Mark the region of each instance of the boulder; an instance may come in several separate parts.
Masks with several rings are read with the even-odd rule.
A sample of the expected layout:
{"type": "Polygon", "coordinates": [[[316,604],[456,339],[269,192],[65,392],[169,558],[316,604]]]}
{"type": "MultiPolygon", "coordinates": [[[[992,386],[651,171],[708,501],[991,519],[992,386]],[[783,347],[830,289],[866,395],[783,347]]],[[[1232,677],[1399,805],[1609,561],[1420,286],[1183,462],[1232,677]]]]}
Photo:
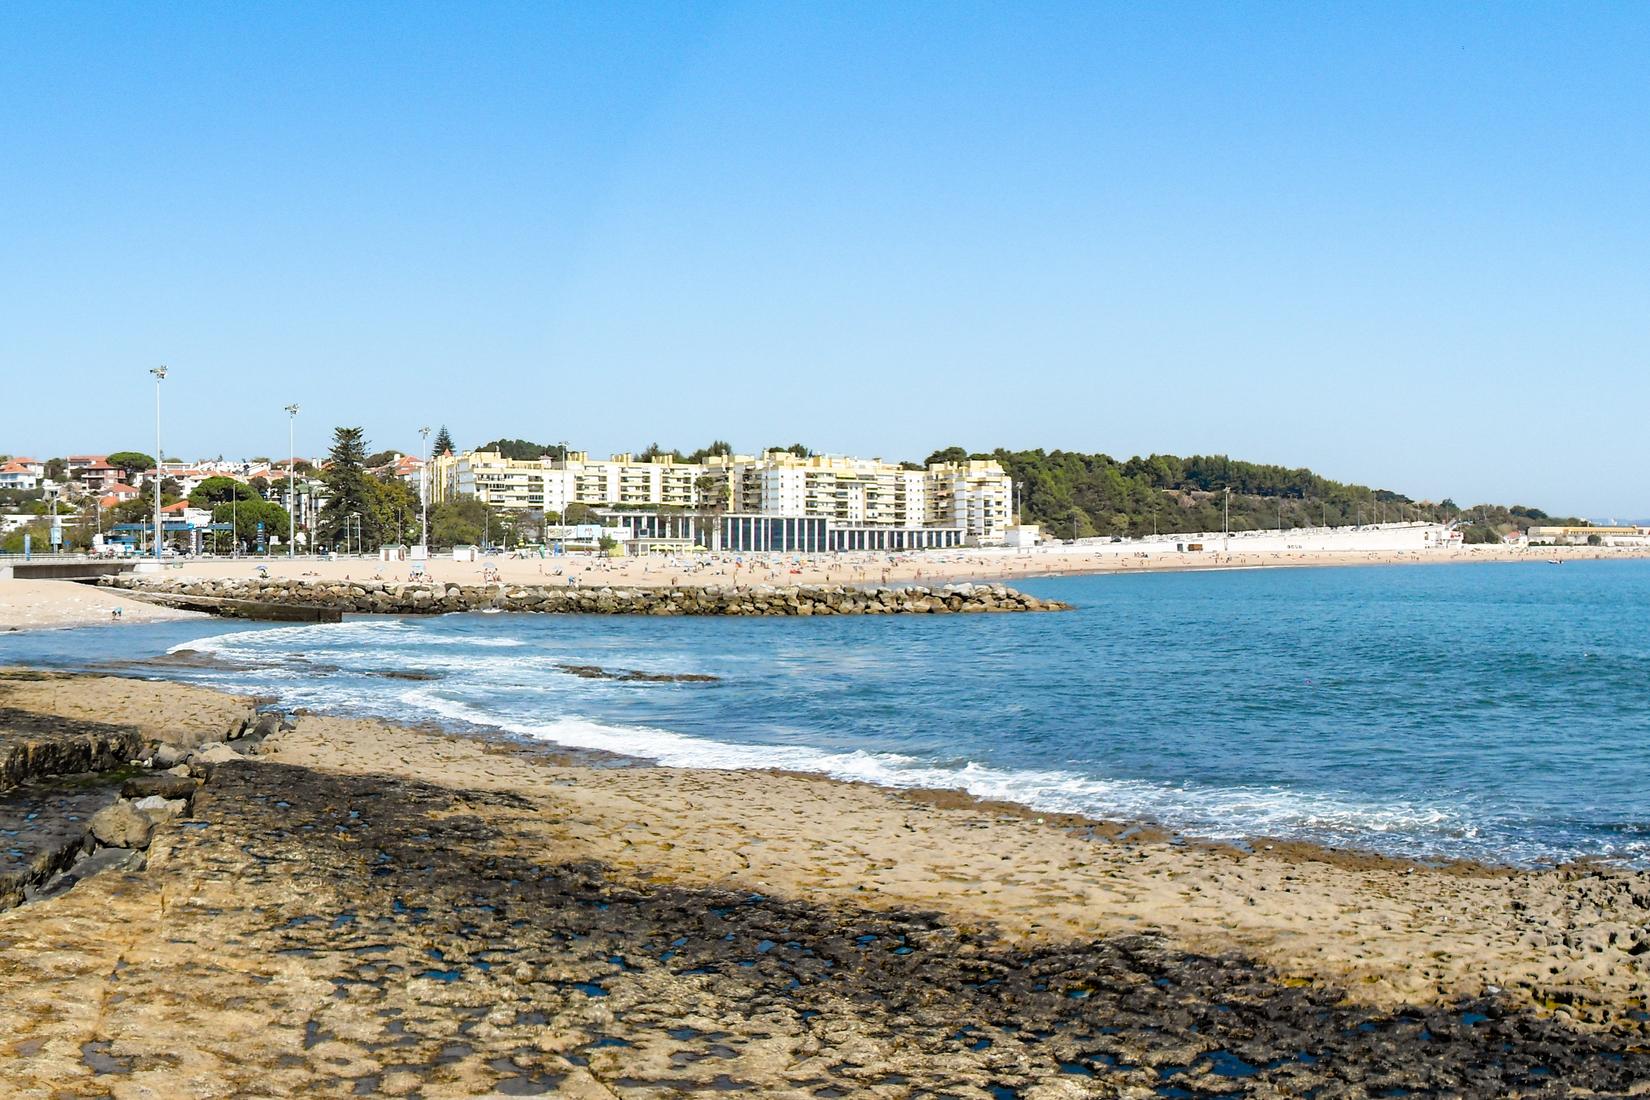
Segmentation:
{"type": "Polygon", "coordinates": [[[165,773],[133,777],[126,780],[121,789],[122,797],[137,800],[155,796],[170,800],[188,799],[199,786],[199,782],[192,778],[165,773]]]}
{"type": "Polygon", "coordinates": [[[147,847],[154,824],[149,816],[141,812],[130,802],[123,799],[93,815],[90,824],[91,835],[103,846],[116,848],[139,849],[147,847]]]}
{"type": "Polygon", "coordinates": [[[239,752],[224,743],[215,743],[197,751],[190,756],[189,763],[194,764],[217,764],[239,760],[243,758],[239,752]]]}

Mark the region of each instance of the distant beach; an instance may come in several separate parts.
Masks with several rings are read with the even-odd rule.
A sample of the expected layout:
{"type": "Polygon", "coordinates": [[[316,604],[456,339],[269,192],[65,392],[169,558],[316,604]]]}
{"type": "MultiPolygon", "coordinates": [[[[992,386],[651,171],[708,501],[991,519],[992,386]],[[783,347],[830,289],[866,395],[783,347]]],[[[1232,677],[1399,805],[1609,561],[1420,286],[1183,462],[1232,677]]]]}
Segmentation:
{"type": "MultiPolygon", "coordinates": [[[[500,582],[660,587],[676,584],[827,584],[860,585],[1003,580],[1055,576],[1244,568],[1323,567],[1354,565],[1431,565],[1512,562],[1623,560],[1650,558],[1650,547],[1525,547],[1478,545],[1423,551],[1267,551],[1133,552],[1127,543],[1096,547],[1057,545],[1026,549],[990,548],[891,554],[861,552],[832,555],[778,554],[688,554],[613,558],[587,553],[524,557],[503,553],[460,562],[439,554],[426,563],[347,557],[334,559],[261,557],[170,560],[164,574],[169,577],[234,578],[266,575],[324,580],[363,579],[406,580],[422,574],[448,583],[477,584],[494,574],[500,582]]],[[[26,624],[25,615],[40,616],[39,622],[97,622],[113,604],[105,602],[76,611],[66,606],[73,598],[87,599],[78,586],[35,581],[32,588],[12,589],[0,580],[0,629],[26,624]]]]}

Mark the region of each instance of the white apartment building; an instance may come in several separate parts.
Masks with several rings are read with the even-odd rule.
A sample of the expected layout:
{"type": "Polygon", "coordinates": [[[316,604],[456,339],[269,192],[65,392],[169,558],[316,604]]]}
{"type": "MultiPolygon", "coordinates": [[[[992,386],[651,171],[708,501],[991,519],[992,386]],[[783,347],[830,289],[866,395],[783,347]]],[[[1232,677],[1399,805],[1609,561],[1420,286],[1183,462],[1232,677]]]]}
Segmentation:
{"type": "Polygon", "coordinates": [[[841,524],[922,527],[927,521],[927,479],[924,471],[881,461],[831,456],[799,456],[778,450],[756,458],[745,456],[712,457],[705,462],[706,473],[717,482],[729,511],[759,515],[824,517],[841,524]]]}
{"type": "Polygon", "coordinates": [[[840,527],[893,528],[958,528],[971,543],[1000,543],[1011,520],[1012,482],[999,464],[991,460],[917,468],[870,459],[829,456],[799,456],[781,450],[755,456],[714,456],[701,463],[679,463],[669,456],[643,460],[626,453],[592,461],[585,452],[569,452],[566,459],[511,460],[497,451],[438,456],[434,462],[433,499],[438,502],[472,496],[500,509],[563,512],[573,503],[616,510],[665,508],[754,516],[823,518],[840,527]]]}
{"type": "Polygon", "coordinates": [[[433,490],[435,503],[470,495],[500,509],[564,512],[574,502],[596,507],[630,508],[668,506],[686,510],[699,506],[696,480],[705,470],[697,464],[677,463],[669,456],[643,460],[628,454],[613,455],[609,460],[591,460],[585,452],[569,452],[565,459],[512,460],[496,452],[469,452],[459,455],[444,454],[435,460],[433,490]]]}
{"type": "Polygon", "coordinates": [[[928,496],[927,521],[929,526],[953,526],[962,528],[973,538],[984,543],[1001,543],[1006,528],[1014,523],[1012,482],[995,460],[971,460],[964,463],[936,463],[927,469],[928,496]]]}

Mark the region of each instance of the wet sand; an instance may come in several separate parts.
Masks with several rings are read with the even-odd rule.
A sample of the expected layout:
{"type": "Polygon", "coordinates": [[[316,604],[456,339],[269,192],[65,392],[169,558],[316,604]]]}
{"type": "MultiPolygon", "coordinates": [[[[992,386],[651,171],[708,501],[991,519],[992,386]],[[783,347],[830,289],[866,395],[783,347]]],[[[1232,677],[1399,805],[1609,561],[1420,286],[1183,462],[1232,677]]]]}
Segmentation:
{"type": "MultiPolygon", "coordinates": [[[[1535,1095],[1557,1086],[1623,1095],[1650,1080],[1643,1048],[1650,875],[1582,866],[1527,873],[1465,865],[1440,869],[1262,841],[1250,852],[976,802],[955,793],[900,792],[791,774],[577,766],[533,748],[375,722],[303,716],[248,757],[213,765],[191,815],[158,831],[146,871],[100,874],[56,898],[0,913],[0,1093],[23,1096],[554,1095],[662,1097],[709,1089],[767,1096],[1147,1097],[1168,1086],[1192,1095],[1374,1095],[1393,1088],[1452,1095],[1535,1095]]],[[[78,678],[0,682],[0,707],[168,727],[174,720],[218,721],[248,702],[181,685],[78,678]]]]}

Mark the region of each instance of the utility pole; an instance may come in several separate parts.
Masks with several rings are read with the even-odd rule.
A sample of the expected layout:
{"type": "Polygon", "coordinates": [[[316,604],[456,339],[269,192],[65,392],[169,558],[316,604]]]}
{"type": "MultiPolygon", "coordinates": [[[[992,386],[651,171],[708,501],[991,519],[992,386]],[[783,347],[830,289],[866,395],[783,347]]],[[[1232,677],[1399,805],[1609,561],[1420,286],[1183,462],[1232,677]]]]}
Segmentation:
{"type": "Polygon", "coordinates": [[[154,551],[157,564],[161,562],[163,533],[161,494],[163,455],[161,443],[161,382],[167,376],[168,368],[164,365],[149,370],[155,378],[156,388],[156,465],[154,491],[155,513],[155,542],[154,551]]]}
{"type": "Polygon", "coordinates": [[[424,461],[422,465],[420,482],[422,511],[421,538],[425,560],[429,558],[428,515],[428,502],[433,486],[433,456],[430,452],[428,438],[431,428],[427,425],[418,429],[424,444],[422,448],[424,461]]]}
{"type": "Polygon", "coordinates": [[[299,404],[290,404],[284,408],[289,414],[289,487],[287,504],[289,509],[289,559],[295,559],[295,528],[297,505],[295,489],[295,418],[299,411],[299,404]]]}

